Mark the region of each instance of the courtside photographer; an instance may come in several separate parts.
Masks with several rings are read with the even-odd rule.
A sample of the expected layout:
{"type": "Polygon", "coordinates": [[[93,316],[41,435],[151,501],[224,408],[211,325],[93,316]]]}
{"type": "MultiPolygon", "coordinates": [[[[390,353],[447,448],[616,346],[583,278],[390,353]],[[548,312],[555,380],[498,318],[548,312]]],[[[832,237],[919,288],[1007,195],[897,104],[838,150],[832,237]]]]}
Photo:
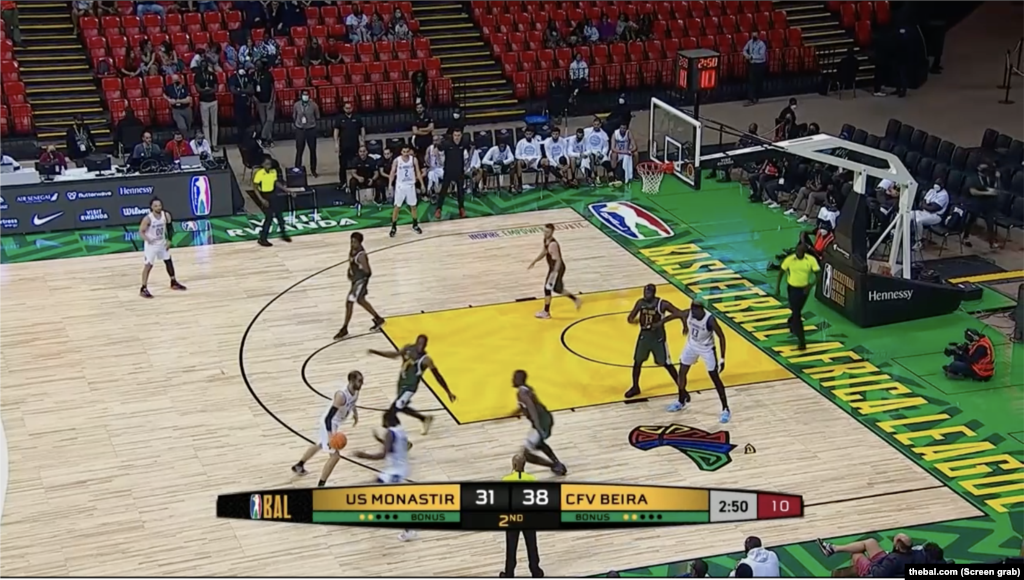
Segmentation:
{"type": "Polygon", "coordinates": [[[948,378],[969,379],[977,381],[989,381],[994,374],[994,350],[991,341],[979,331],[972,329],[966,329],[964,333],[965,343],[952,343],[944,350],[944,354],[954,360],[949,364],[942,367],[948,378]]]}

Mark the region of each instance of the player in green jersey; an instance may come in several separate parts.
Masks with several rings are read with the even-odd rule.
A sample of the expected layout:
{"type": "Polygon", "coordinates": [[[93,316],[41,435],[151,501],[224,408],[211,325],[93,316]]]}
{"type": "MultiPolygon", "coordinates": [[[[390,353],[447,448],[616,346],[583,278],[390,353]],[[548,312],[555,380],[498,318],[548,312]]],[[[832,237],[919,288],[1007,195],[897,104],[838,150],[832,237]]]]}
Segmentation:
{"type": "Polygon", "coordinates": [[[639,324],[640,328],[635,349],[631,388],[624,394],[626,398],[637,397],[641,392],[639,382],[642,366],[652,354],[656,364],[665,368],[673,379],[673,384],[678,384],[678,374],[670,358],[663,321],[668,314],[679,314],[680,312],[674,305],[656,296],[656,285],[649,284],[644,287],[643,297],[637,301],[627,319],[630,324],[639,324]]]}
{"type": "Polygon", "coordinates": [[[563,476],[568,472],[566,466],[560,462],[546,441],[550,437],[553,425],[553,416],[539,400],[532,388],[526,384],[527,374],[524,370],[516,370],[513,376],[513,386],[517,391],[517,400],[519,407],[519,412],[527,416],[531,423],[532,428],[526,440],[523,453],[529,463],[539,465],[550,468],[556,475],[563,476]],[[535,451],[543,452],[549,459],[538,456],[535,451]]]}
{"type": "Polygon", "coordinates": [[[422,422],[422,434],[427,435],[434,417],[422,414],[409,406],[412,398],[418,389],[424,373],[429,369],[452,403],[456,401],[456,396],[452,393],[443,377],[425,350],[428,342],[427,335],[419,335],[414,344],[408,345],[395,352],[385,352],[369,349],[370,354],[392,359],[402,358],[402,365],[398,381],[398,390],[397,397],[392,404],[392,409],[414,417],[422,422]]]}

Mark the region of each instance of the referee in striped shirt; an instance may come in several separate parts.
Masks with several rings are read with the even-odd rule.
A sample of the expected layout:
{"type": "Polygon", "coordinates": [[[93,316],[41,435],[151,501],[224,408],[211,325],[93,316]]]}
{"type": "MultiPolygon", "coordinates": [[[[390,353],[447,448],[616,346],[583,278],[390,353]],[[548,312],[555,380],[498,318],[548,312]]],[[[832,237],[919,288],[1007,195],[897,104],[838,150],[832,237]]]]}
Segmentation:
{"type": "MultiPolygon", "coordinates": [[[[506,555],[504,571],[500,573],[499,577],[514,577],[514,572],[517,562],[517,554],[519,534],[523,535],[527,549],[529,568],[533,577],[544,577],[544,572],[539,566],[540,558],[537,543],[537,536],[536,531],[511,529],[506,531],[506,555]]],[[[524,471],[526,461],[524,455],[518,454],[512,458],[513,471],[502,479],[503,481],[520,482],[529,482],[536,481],[535,477],[524,471]]]]}

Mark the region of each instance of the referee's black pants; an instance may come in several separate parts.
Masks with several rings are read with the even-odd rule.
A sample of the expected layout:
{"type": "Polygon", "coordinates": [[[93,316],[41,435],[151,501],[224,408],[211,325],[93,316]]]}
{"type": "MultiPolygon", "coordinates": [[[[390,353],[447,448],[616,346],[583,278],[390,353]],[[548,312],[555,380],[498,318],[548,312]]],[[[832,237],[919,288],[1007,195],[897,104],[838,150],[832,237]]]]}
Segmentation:
{"type": "Polygon", "coordinates": [[[287,207],[286,199],[284,195],[275,193],[270,195],[269,202],[269,207],[264,208],[265,218],[261,228],[259,239],[266,241],[271,228],[272,222],[276,220],[282,238],[289,237],[285,226],[284,213],[287,207]]]}
{"type": "Polygon", "coordinates": [[[339,173],[339,183],[348,183],[347,173],[350,164],[352,164],[358,153],[358,146],[354,147],[350,145],[342,145],[338,153],[339,173]]]}
{"type": "Polygon", "coordinates": [[[520,532],[522,534],[526,545],[528,557],[528,563],[532,577],[543,577],[543,572],[540,567],[540,558],[537,543],[537,536],[536,531],[528,530],[506,530],[506,556],[504,574],[507,577],[513,577],[517,561],[517,551],[520,532]]]}
{"type": "Polygon", "coordinates": [[[789,306],[791,310],[791,315],[789,319],[789,326],[791,331],[797,338],[801,348],[805,347],[805,341],[804,326],[802,318],[802,311],[809,296],[810,286],[803,287],[788,285],[788,294],[789,306]]]}
{"type": "Polygon", "coordinates": [[[437,209],[439,210],[443,207],[444,202],[452,184],[455,184],[458,206],[459,210],[464,209],[465,187],[465,176],[463,171],[459,176],[450,177],[446,171],[440,186],[437,209]]]}
{"type": "Polygon", "coordinates": [[[295,156],[294,167],[303,167],[302,161],[306,148],[309,147],[309,155],[310,161],[309,168],[312,175],[317,173],[317,128],[296,128],[295,133],[295,142],[296,152],[295,156]]]}

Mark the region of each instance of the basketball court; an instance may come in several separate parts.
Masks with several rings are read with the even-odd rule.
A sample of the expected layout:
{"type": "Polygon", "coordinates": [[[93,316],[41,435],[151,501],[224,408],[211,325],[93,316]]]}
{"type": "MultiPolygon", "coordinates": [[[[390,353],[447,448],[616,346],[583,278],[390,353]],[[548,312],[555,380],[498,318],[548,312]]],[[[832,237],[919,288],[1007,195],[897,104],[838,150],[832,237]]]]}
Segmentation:
{"type": "MultiPolygon", "coordinates": [[[[802,494],[808,509],[805,519],[640,530],[541,534],[542,565],[549,576],[584,575],[736,550],[753,533],[770,545],[974,516],[978,511],[738,335],[728,332],[727,382],[734,422],[718,425],[718,401],[700,364],[691,373],[695,404],[683,414],[664,413],[674,391],[663,369],[647,368],[641,378],[648,400],[624,404],[636,329],[624,320],[645,284],[656,283],[662,296],[684,309],[688,298],[572,209],[426,224],[422,237],[404,227],[393,240],[384,228],[364,231],[374,273],[368,298],[389,319],[385,333],[360,333],[371,321],[357,310],[351,339],[330,343],[343,315],[348,233],[308,236],[264,250],[247,243],[178,249],[173,256],[187,293],[171,293],[162,272],[153,272],[151,302],[136,297],[141,253],[3,266],[2,409],[10,455],[10,483],[3,516],[3,575],[336,575],[353,576],[496,575],[503,563],[502,533],[422,533],[418,541],[400,544],[392,531],[218,520],[212,514],[217,493],[315,484],[324,456],[310,462],[311,475],[297,480],[288,470],[303,451],[330,394],[354,368],[366,375],[358,427],[350,427],[347,453],[376,446],[371,436],[394,393],[398,362],[366,354],[430,335],[429,351],[458,398],[453,404],[421,388],[412,405],[438,417],[427,437],[409,417],[414,481],[494,480],[505,474],[529,427],[510,416],[515,408],[511,371],[523,367],[556,418],[551,445],[570,469],[566,480],[741,488],[802,494]],[[674,448],[640,451],[628,442],[633,429],[674,424],[712,432],[726,430],[735,446],[728,464],[707,472],[674,448]],[[551,320],[535,320],[545,271],[526,267],[540,250],[542,225],[556,223],[568,267],[567,288],[584,293],[579,313],[567,299],[555,299],[551,320]]],[[[374,481],[373,463],[340,462],[330,484],[351,485],[374,481]]],[[[679,323],[669,323],[672,357],[682,348],[679,323]]]]}

